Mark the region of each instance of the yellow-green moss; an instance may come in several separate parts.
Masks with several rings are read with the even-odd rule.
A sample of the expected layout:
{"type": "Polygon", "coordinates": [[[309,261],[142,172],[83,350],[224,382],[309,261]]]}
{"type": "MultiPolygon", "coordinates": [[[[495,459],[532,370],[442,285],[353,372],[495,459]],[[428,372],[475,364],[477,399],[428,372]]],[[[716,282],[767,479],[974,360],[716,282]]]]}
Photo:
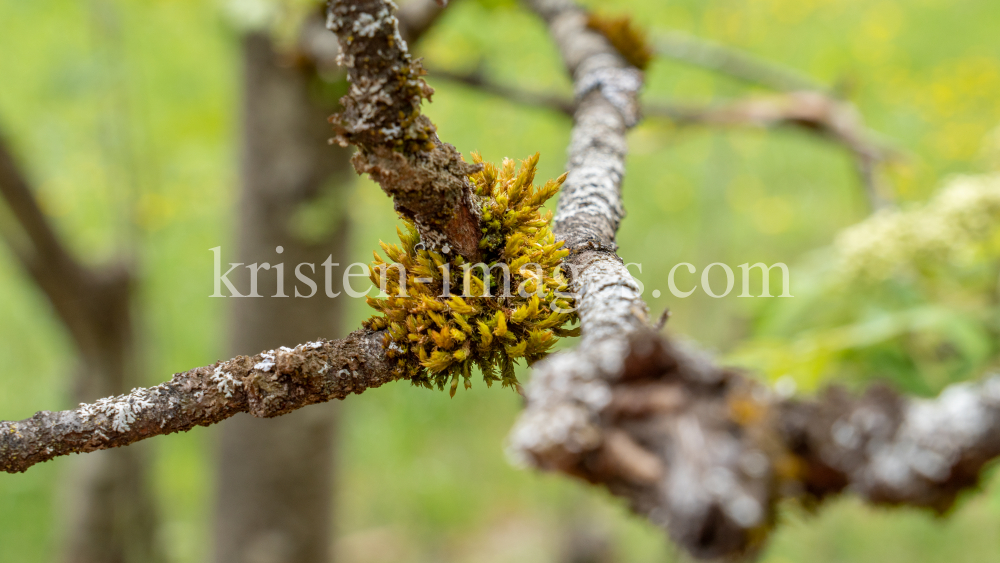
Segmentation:
{"type": "MultiPolygon", "coordinates": [[[[390,358],[396,359],[400,377],[408,378],[415,384],[443,389],[448,382],[453,396],[461,379],[468,389],[473,366],[479,367],[488,386],[499,380],[503,386],[516,386],[514,362],[523,357],[529,364],[545,356],[559,337],[573,332],[562,327],[576,319],[566,277],[557,267],[569,253],[556,241],[550,227],[551,213],[539,211],[544,202],[557,192],[566,175],[536,188],[533,183],[539,154],[522,162],[518,171],[515,162],[506,158],[500,167],[486,162],[482,171],[470,176],[482,215],[480,248],[485,266],[507,264],[510,272],[510,297],[505,296],[501,271],[491,271],[486,289],[481,266],[470,268],[463,258],[423,249],[415,225],[404,219],[405,230],[396,228],[401,245],[380,244],[390,263],[384,262],[376,251],[370,277],[376,285],[385,284],[385,294],[367,301],[378,313],[365,322],[366,328],[386,331],[384,344],[390,358]],[[405,270],[405,296],[400,290],[400,266],[405,270]],[[463,298],[466,282],[470,291],[463,298]]],[[[474,162],[483,162],[478,154],[473,154],[474,162]]]]}

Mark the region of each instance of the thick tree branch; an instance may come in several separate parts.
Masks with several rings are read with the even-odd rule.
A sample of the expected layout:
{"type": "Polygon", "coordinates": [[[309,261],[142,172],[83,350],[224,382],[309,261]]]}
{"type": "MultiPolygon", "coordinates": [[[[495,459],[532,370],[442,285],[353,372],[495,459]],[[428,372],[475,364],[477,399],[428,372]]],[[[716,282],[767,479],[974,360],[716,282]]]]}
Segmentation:
{"type": "MultiPolygon", "coordinates": [[[[1000,380],[992,380],[978,388],[966,386],[947,391],[937,402],[909,400],[880,388],[857,400],[836,389],[812,402],[787,400],[731,370],[718,367],[709,356],[688,345],[663,338],[647,326],[647,312],[635,282],[614,252],[614,236],[623,213],[619,191],[626,149],[624,132],[632,120],[638,74],[619,74],[611,88],[590,89],[588,71],[612,74],[625,67],[580,25],[581,12],[568,1],[534,0],[528,3],[544,17],[575,81],[579,97],[567,167],[569,173],[555,219],[557,235],[566,240],[583,337],[579,347],[538,363],[526,391],[527,407],[510,434],[510,454],[518,461],[544,469],[561,471],[605,486],[628,500],[634,510],[662,526],[690,553],[703,558],[738,557],[759,549],[775,521],[775,502],[784,497],[820,498],[851,488],[872,502],[948,508],[961,488],[975,483],[983,464],[1000,453],[1000,380]]],[[[764,104],[712,116],[727,123],[753,116],[766,122],[790,116],[764,104]]],[[[847,142],[854,131],[833,117],[801,110],[794,119],[821,122],[847,142]]]]}
{"type": "Polygon", "coordinates": [[[360,149],[353,161],[359,173],[368,172],[394,200],[397,211],[415,220],[425,244],[430,248],[438,248],[447,253],[453,250],[476,263],[479,257],[479,213],[468,176],[480,167],[466,163],[452,145],[441,142],[431,121],[420,113],[421,102],[434,92],[422,79],[423,71],[418,61],[412,59],[399,32],[393,4],[385,0],[333,0],[329,6],[328,28],[338,35],[340,50],[338,60],[347,70],[351,86],[349,92],[341,101],[345,110],[333,119],[337,127],[337,142],[343,146],[354,144],[360,149]]]}
{"type": "Polygon", "coordinates": [[[68,411],[54,412],[42,411],[20,422],[0,422],[0,469],[9,473],[22,472],[33,465],[59,456],[124,446],[150,437],[184,431],[221,422],[239,412],[248,412],[257,417],[274,417],[311,404],[339,399],[391,381],[395,378],[392,364],[385,356],[380,332],[357,331],[342,340],[319,340],[294,347],[271,350],[251,357],[243,356],[174,375],[170,381],[151,388],[136,389],[127,395],[112,397],[68,411]]]}

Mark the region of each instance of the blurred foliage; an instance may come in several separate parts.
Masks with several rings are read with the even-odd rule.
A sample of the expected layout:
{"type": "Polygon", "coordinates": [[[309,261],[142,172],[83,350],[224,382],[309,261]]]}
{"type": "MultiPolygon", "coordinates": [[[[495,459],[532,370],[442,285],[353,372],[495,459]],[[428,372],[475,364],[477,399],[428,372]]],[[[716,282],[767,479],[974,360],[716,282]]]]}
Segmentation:
{"type": "MultiPolygon", "coordinates": [[[[654,312],[671,307],[670,327],[767,374],[812,389],[825,380],[861,383],[881,376],[922,394],[979,373],[996,359],[995,252],[904,268],[874,279],[832,282],[839,276],[837,234],[869,216],[849,155],[822,141],[798,132],[680,130],[648,120],[631,133],[620,252],[643,283],[654,312]],[[673,297],[665,290],[667,273],[675,263],[789,263],[794,299],[673,297]]],[[[0,0],[0,119],[29,167],[45,209],[77,252],[95,262],[122,251],[135,255],[141,264],[142,341],[149,382],[225,357],[226,302],[211,299],[211,247],[231,248],[238,166],[240,62],[238,30],[225,3],[188,0],[0,0]]],[[[346,401],[338,479],[338,552],[346,562],[555,562],[571,527],[584,523],[606,534],[619,561],[678,561],[662,534],[602,492],[560,477],[516,470],[504,460],[502,441],[520,406],[518,397],[477,386],[455,398],[394,384],[346,401]]],[[[927,199],[952,174],[983,174],[997,167],[1000,143],[1000,44],[995,39],[1000,4],[992,0],[627,0],[587,2],[592,10],[630,15],[650,31],[678,29],[787,65],[847,92],[870,124],[909,154],[887,173],[905,213],[927,199]]],[[[982,562],[1000,557],[1000,494],[993,483],[944,521],[920,512],[874,510],[849,500],[825,508],[813,518],[790,506],[764,562],[982,562]]],[[[570,94],[562,64],[541,23],[508,0],[457,1],[417,50],[430,69],[470,70],[482,64],[498,81],[570,94]]],[[[39,409],[67,408],[74,351],[45,302],[4,249],[0,254],[0,419],[19,419],[39,409]]],[[[571,123],[559,114],[521,107],[434,79],[427,78],[438,91],[426,109],[445,140],[492,161],[519,154],[564,155],[571,123]]],[[[211,526],[214,428],[151,440],[165,523],[161,536],[175,562],[208,561],[211,526]]],[[[18,475],[0,475],[0,552],[5,560],[32,563],[52,560],[61,527],[59,479],[72,465],[65,457],[18,475]]],[[[648,68],[647,98],[704,104],[747,94],[744,83],[657,58],[648,68]]],[[[349,203],[355,261],[366,262],[376,241],[392,234],[396,220],[390,201],[366,180],[359,180],[349,203]]],[[[563,169],[559,158],[539,163],[541,177],[557,177],[563,169]]],[[[369,312],[359,299],[345,330],[358,326],[369,312]]]]}
{"type": "Polygon", "coordinates": [[[1000,331],[1000,175],[956,176],[926,203],[899,210],[884,210],[841,232],[831,248],[815,252],[810,266],[802,267],[795,302],[775,300],[756,318],[755,338],[740,345],[730,358],[762,370],[773,379],[786,378],[811,390],[821,381],[854,382],[883,378],[912,393],[932,394],[947,384],[975,377],[996,364],[1000,331]]]}

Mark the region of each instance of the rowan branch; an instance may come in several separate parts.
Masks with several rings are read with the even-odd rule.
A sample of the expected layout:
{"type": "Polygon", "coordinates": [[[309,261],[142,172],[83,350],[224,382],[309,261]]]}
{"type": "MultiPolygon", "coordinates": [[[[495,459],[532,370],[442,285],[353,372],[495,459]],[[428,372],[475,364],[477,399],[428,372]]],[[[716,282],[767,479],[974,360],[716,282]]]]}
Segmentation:
{"type": "Polygon", "coordinates": [[[347,70],[351,88],[341,101],[345,111],[331,119],[337,128],[336,141],[343,146],[354,144],[360,149],[352,161],[358,173],[368,173],[393,199],[398,212],[414,220],[427,247],[441,250],[446,254],[453,250],[473,262],[479,262],[479,214],[468,175],[480,170],[480,166],[466,163],[452,145],[441,142],[431,121],[419,112],[422,101],[434,92],[425,82],[419,61],[412,59],[400,34],[392,3],[385,0],[333,0],[329,5],[328,27],[338,35],[340,52],[338,60],[347,70]]]}

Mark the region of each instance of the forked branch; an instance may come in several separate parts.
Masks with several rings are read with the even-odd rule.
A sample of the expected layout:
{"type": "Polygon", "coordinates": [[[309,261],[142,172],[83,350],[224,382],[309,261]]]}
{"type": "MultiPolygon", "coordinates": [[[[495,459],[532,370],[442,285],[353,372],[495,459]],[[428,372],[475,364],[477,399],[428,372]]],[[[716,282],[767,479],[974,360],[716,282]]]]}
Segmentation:
{"type": "Polygon", "coordinates": [[[567,167],[569,174],[555,221],[573,254],[569,257],[583,336],[579,347],[539,362],[526,392],[527,406],[510,435],[510,455],[522,463],[581,477],[627,499],[634,510],[667,529],[674,540],[698,558],[742,557],[760,548],[775,520],[775,504],[784,497],[819,499],[849,489],[872,502],[921,506],[943,511],[951,505],[960,489],[975,484],[985,463],[1000,454],[1000,379],[952,388],[935,401],[905,399],[885,388],[875,388],[860,399],[833,389],[817,400],[799,401],[783,398],[736,372],[718,367],[710,356],[689,345],[661,336],[649,326],[636,283],[615,254],[614,236],[623,213],[620,186],[626,148],[624,133],[631,120],[637,74],[622,75],[614,89],[589,89],[594,80],[583,68],[611,74],[624,67],[611,48],[582,28],[582,11],[567,0],[530,0],[529,5],[545,19],[577,86],[579,100],[567,167]]]}

